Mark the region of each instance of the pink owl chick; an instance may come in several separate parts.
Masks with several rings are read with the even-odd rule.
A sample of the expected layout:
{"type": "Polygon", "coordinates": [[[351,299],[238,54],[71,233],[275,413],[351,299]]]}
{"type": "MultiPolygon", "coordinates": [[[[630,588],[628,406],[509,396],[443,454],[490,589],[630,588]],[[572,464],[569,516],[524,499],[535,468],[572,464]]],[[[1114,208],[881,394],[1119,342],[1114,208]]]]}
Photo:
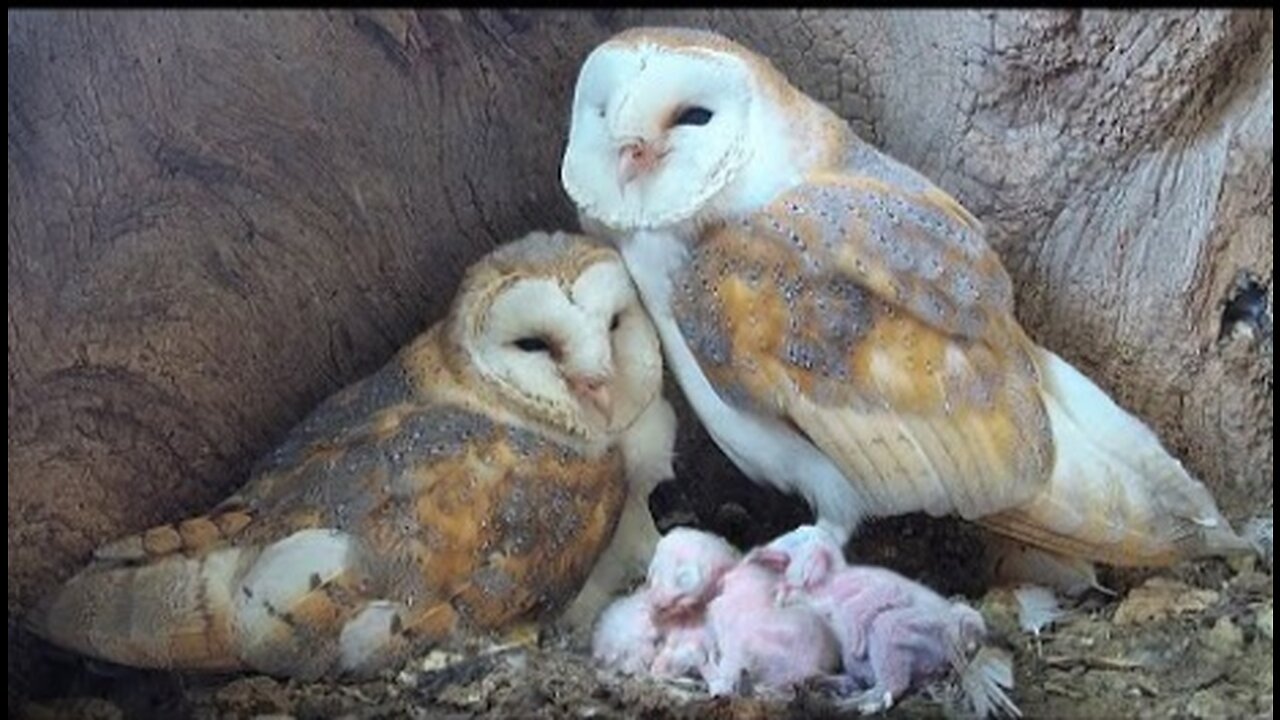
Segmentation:
{"type": "Polygon", "coordinates": [[[703,675],[713,696],[738,693],[742,681],[767,691],[780,691],[813,677],[828,675],[839,668],[839,650],[831,631],[818,615],[803,605],[780,607],[774,602],[780,579],[776,573],[759,564],[743,562],[724,575],[720,582],[720,591],[707,606],[707,625],[720,655],[703,675]]]}
{"type": "Polygon", "coordinates": [[[981,615],[964,603],[951,602],[929,588],[885,568],[846,564],[840,545],[831,534],[816,526],[803,526],[748,554],[747,562],[784,573],[777,596],[780,605],[810,607],[829,623],[838,641],[846,677],[862,690],[849,699],[864,713],[887,710],[902,694],[920,681],[942,676],[953,669],[959,672],[962,689],[975,714],[981,717],[1003,713],[1015,716],[1020,714],[1005,692],[1013,685],[1009,659],[993,648],[981,648],[987,630],[981,615]]]}
{"type": "Polygon", "coordinates": [[[672,626],[667,630],[651,667],[651,673],[656,677],[666,679],[689,678],[703,678],[709,671],[718,656],[718,650],[705,622],[697,622],[672,626]]]}
{"type": "Polygon", "coordinates": [[[601,666],[634,676],[648,672],[658,652],[658,646],[662,639],[659,630],[653,621],[648,597],[642,590],[617,600],[607,607],[598,620],[592,638],[592,656],[601,666]]]}
{"type": "Polygon", "coordinates": [[[678,527],[669,531],[657,544],[648,570],[645,589],[652,607],[659,622],[696,622],[716,590],[719,579],[739,562],[742,554],[724,539],[711,533],[690,528],[678,527]]]}
{"type": "Polygon", "coordinates": [[[726,541],[713,534],[688,528],[674,528],[657,543],[647,574],[646,585],[636,592],[614,602],[601,615],[593,635],[593,656],[602,666],[630,674],[653,673],[668,678],[701,675],[702,666],[715,650],[702,622],[707,602],[715,592],[719,578],[740,561],[741,553],[726,541]]]}

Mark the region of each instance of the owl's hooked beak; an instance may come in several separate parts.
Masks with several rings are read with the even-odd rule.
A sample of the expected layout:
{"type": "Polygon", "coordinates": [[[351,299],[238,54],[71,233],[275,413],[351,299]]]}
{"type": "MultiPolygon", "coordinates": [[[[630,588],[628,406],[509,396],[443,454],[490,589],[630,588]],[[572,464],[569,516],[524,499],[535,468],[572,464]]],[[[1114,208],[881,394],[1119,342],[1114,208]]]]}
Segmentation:
{"type": "Polygon", "coordinates": [[[636,140],[624,144],[619,151],[618,178],[620,188],[624,188],[637,178],[651,172],[659,164],[666,154],[666,150],[659,143],[641,140],[636,140]]]}
{"type": "Polygon", "coordinates": [[[612,420],[613,400],[610,385],[610,378],[594,375],[569,376],[566,381],[571,392],[580,399],[599,411],[606,420],[612,420]]]}

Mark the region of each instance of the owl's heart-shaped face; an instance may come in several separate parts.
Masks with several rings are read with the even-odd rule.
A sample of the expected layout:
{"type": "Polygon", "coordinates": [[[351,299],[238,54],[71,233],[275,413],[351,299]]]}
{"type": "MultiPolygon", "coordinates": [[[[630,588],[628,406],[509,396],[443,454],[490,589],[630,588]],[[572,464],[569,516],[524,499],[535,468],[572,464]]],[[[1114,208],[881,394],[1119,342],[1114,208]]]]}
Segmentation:
{"type": "Polygon", "coordinates": [[[562,166],[562,183],[582,212],[618,230],[656,227],[690,219],[731,183],[750,155],[747,141],[754,90],[746,66],[735,56],[706,49],[673,50],[650,44],[621,41],[603,44],[589,56],[581,70],[575,93],[569,140],[562,166]]]}
{"type": "Polygon", "coordinates": [[[661,390],[661,357],[657,337],[618,255],[609,248],[582,236],[536,235],[498,250],[471,270],[453,314],[458,341],[478,375],[503,402],[536,423],[568,435],[598,438],[628,426],[661,390]]]}

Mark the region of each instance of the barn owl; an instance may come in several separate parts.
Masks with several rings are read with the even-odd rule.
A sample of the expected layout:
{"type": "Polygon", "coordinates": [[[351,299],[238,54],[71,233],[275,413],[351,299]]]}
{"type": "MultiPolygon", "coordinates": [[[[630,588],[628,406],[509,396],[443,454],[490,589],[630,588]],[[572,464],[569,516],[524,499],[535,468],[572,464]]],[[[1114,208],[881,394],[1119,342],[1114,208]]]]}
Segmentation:
{"type": "Polygon", "coordinates": [[[560,178],[587,231],[615,241],[657,328],[669,367],[714,441],[749,478],[802,495],[815,509],[819,524],[844,543],[863,519],[918,511],[959,514],[1067,564],[1161,565],[1188,557],[1235,552],[1244,548],[1207,491],[1161,445],[1154,433],[1064,360],[1031,341],[1015,319],[1011,282],[974,216],[925,177],[860,140],[838,116],[791,85],[767,60],[718,34],[684,29],[636,28],[610,38],[587,56],[578,76],[560,178]]]}
{"type": "Polygon", "coordinates": [[[405,347],[383,368],[328,399],[291,431],[281,446],[258,462],[247,485],[209,513],[113,542],[98,549],[91,564],[57,590],[35,621],[39,633],[58,645],[98,658],[139,667],[228,671],[246,669],[301,678],[369,675],[428,645],[492,633],[520,632],[564,609],[577,595],[611,538],[628,501],[626,471],[637,472],[641,486],[669,472],[674,417],[661,394],[661,356],[656,335],[613,248],[582,236],[536,233],[497,249],[468,270],[447,316],[405,347]]]}

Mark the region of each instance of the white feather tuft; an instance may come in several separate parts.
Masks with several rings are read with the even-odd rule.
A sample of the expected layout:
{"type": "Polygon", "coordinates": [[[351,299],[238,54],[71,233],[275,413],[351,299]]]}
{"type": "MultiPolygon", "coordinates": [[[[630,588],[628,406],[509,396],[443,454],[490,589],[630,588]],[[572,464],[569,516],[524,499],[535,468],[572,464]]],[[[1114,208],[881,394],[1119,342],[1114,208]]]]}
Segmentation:
{"type": "Polygon", "coordinates": [[[1255,550],[1268,567],[1272,567],[1273,539],[1273,518],[1258,516],[1247,522],[1242,531],[1242,535],[1255,550]]]}
{"type": "Polygon", "coordinates": [[[991,717],[1021,717],[1021,712],[1009,695],[1014,685],[1011,656],[1007,652],[991,647],[981,647],[960,673],[960,684],[969,709],[976,718],[983,719],[991,717]]]}
{"type": "Polygon", "coordinates": [[[1018,607],[1018,618],[1021,629],[1038,637],[1042,631],[1051,625],[1065,614],[1052,590],[1044,587],[1032,585],[1025,585],[1015,589],[1014,594],[1018,607]]]}
{"type": "Polygon", "coordinates": [[[377,667],[391,649],[397,634],[396,627],[400,613],[407,609],[399,603],[383,600],[377,600],[366,604],[357,615],[344,625],[339,635],[339,655],[340,667],[345,671],[366,672],[371,668],[377,667]]]}

